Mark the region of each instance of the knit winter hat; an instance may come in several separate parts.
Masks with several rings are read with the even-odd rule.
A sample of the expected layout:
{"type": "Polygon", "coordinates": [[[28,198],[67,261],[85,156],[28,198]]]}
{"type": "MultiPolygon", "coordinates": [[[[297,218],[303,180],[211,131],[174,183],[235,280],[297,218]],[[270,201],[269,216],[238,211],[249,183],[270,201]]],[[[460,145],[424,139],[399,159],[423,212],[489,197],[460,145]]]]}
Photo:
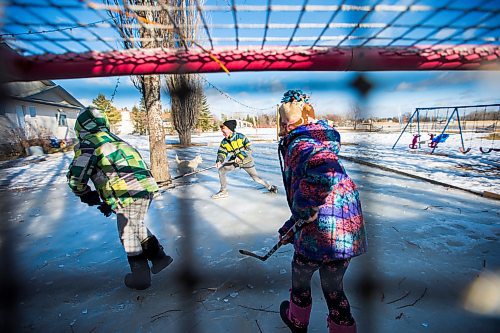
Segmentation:
{"type": "Polygon", "coordinates": [[[237,125],[237,121],[235,120],[228,120],[224,122],[223,121],[223,125],[230,129],[233,133],[234,132],[237,125]]]}
{"type": "Polygon", "coordinates": [[[309,96],[304,93],[300,89],[297,89],[293,90],[289,90],[285,92],[282,98],[281,103],[293,102],[294,101],[300,102],[309,103],[309,96]]]}

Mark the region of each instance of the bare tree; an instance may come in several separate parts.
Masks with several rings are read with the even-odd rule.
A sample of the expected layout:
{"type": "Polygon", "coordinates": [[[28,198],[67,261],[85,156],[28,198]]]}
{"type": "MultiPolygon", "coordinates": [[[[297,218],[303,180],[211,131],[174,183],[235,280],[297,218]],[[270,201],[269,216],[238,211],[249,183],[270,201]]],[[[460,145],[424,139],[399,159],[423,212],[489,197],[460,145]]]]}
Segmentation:
{"type": "MultiPolygon", "coordinates": [[[[166,83],[171,99],[171,108],[174,127],[178,133],[181,146],[189,146],[191,143],[191,132],[195,127],[202,107],[203,91],[200,80],[196,75],[190,74],[167,75],[166,83]]],[[[202,5],[204,1],[184,0],[169,0],[170,4],[178,7],[178,10],[170,11],[168,15],[174,27],[173,36],[169,41],[172,48],[187,48],[193,45],[197,34],[200,22],[196,10],[196,5],[202,5]]],[[[167,2],[165,0],[160,2],[167,2]]]]}
{"type": "MultiPolygon", "coordinates": [[[[160,4],[155,0],[103,0],[106,4],[115,6],[116,10],[108,10],[108,14],[112,19],[117,30],[123,39],[123,44],[126,49],[139,48],[152,48],[167,47],[167,41],[171,38],[169,30],[157,28],[154,26],[168,23],[168,15],[165,11],[141,10],[134,11],[130,6],[135,5],[149,6],[153,9],[160,4]],[[147,22],[155,23],[149,25],[147,22]]],[[[140,91],[143,97],[146,108],[149,133],[150,155],[151,172],[157,181],[167,181],[170,177],[166,151],[165,134],[162,119],[162,109],[160,93],[161,81],[160,75],[139,75],[132,78],[134,84],[140,91]]]]}
{"type": "Polygon", "coordinates": [[[178,133],[181,146],[187,146],[191,145],[191,130],[195,128],[201,109],[203,92],[199,80],[192,75],[183,74],[181,75],[171,75],[167,77],[167,86],[170,94],[171,100],[172,117],[174,127],[178,133]]]}
{"type": "Polygon", "coordinates": [[[356,130],[357,126],[357,124],[360,120],[361,114],[361,110],[360,106],[354,103],[354,104],[351,105],[350,111],[348,116],[350,116],[354,123],[354,130],[356,130]]]}

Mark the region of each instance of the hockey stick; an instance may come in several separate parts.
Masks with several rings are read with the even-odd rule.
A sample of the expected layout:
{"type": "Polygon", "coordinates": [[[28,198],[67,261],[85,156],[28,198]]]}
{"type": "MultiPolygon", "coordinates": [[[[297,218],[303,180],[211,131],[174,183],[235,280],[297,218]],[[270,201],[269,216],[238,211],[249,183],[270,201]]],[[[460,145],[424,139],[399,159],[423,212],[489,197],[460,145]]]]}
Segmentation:
{"type": "MultiPolygon", "coordinates": [[[[262,261],[265,261],[280,248],[283,244],[284,243],[280,240],[274,245],[272,249],[267,252],[264,256],[261,256],[255,253],[251,252],[247,250],[240,249],[239,252],[241,254],[253,257],[258,259],[262,261]]],[[[300,219],[293,224],[293,225],[285,234],[282,238],[282,239],[290,233],[295,234],[296,231],[306,222],[308,221],[300,219]]]]}
{"type": "Polygon", "coordinates": [[[203,172],[205,171],[216,167],[216,165],[212,165],[212,166],[202,169],[188,173],[171,178],[170,181],[171,181],[188,176],[203,172]]]}
{"type": "MultiPolygon", "coordinates": [[[[160,185],[160,187],[168,186],[173,180],[175,180],[188,176],[200,173],[213,168],[217,167],[217,165],[213,165],[211,166],[206,168],[191,172],[181,175],[171,178],[170,179],[165,181],[160,181],[156,183],[159,185],[160,185]]],[[[231,165],[235,165],[238,163],[232,162],[227,162],[222,165],[222,166],[231,165]]],[[[250,161],[240,165],[244,165],[250,162],[252,161],[250,161]]]]}
{"type": "MultiPolygon", "coordinates": [[[[173,185],[173,181],[181,178],[199,173],[203,172],[210,169],[215,168],[218,166],[216,165],[212,165],[212,166],[202,169],[188,173],[174,177],[164,181],[158,181],[157,183],[160,189],[160,193],[162,193],[169,189],[175,188],[177,186],[173,185]]],[[[234,165],[241,168],[242,166],[247,164],[252,161],[248,161],[245,163],[239,164],[235,162],[229,162],[223,163],[222,167],[223,166],[234,165]]]]}
{"type": "Polygon", "coordinates": [[[162,189],[169,189],[172,184],[172,181],[188,176],[203,172],[205,171],[216,167],[216,165],[212,165],[212,166],[206,168],[191,172],[181,175],[174,177],[164,181],[158,181],[157,183],[161,190],[162,189]]]}

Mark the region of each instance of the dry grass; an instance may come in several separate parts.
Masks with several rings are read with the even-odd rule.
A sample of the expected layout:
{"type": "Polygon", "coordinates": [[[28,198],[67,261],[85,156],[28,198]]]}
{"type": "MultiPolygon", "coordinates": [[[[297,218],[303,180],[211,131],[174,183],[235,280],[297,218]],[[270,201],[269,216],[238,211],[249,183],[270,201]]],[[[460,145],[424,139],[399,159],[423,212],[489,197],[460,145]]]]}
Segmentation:
{"type": "Polygon", "coordinates": [[[495,141],[496,140],[500,140],[500,132],[494,132],[496,133],[491,133],[484,137],[482,138],[485,140],[491,140],[495,141]]]}

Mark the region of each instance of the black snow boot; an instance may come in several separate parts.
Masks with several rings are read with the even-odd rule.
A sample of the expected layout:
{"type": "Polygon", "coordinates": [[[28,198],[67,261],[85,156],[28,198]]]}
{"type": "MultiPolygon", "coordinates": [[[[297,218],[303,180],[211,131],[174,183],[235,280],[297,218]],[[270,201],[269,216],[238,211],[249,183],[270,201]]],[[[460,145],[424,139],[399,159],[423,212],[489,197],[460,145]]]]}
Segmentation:
{"type": "Polygon", "coordinates": [[[126,286],[132,289],[143,290],[148,288],[151,284],[151,277],[148,262],[144,254],[133,256],[129,256],[127,257],[132,273],[126,274],[124,282],[126,286]]]}
{"type": "Polygon", "coordinates": [[[271,185],[268,189],[269,192],[277,194],[275,193],[278,193],[278,189],[277,186],[273,185],[271,185]]]}
{"type": "Polygon", "coordinates": [[[155,275],[172,263],[173,258],[165,254],[162,247],[155,236],[151,236],[142,241],[141,244],[145,257],[152,262],[151,272],[155,275]]]}

